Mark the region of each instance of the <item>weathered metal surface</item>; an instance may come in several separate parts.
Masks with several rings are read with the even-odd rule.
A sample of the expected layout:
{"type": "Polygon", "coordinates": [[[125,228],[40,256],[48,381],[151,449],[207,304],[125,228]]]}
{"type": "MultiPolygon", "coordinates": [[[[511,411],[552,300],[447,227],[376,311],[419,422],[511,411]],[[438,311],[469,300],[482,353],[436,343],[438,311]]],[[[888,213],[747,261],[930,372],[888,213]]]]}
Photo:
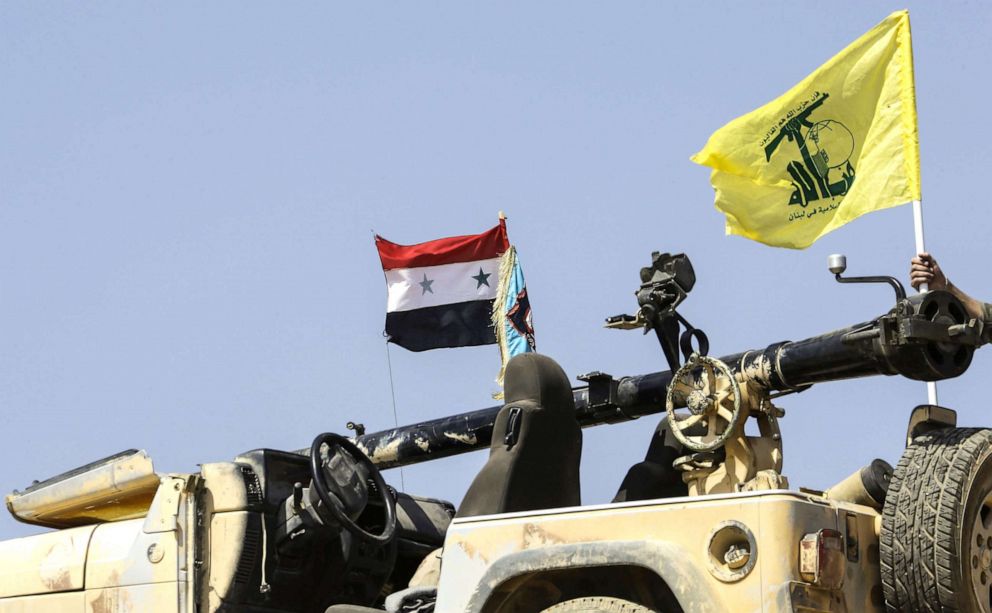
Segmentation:
{"type": "Polygon", "coordinates": [[[22,522],[57,528],[62,528],[102,521],[113,521],[144,516],[158,487],[159,477],[155,473],[151,460],[143,450],[118,455],[29,487],[23,492],[15,492],[6,496],[6,503],[12,515],[22,522]]]}
{"type": "Polygon", "coordinates": [[[0,613],[27,611],[38,612],[75,610],[95,613],[152,612],[185,613],[192,601],[188,570],[191,565],[191,542],[189,493],[186,488],[188,477],[170,475],[163,478],[146,517],[66,529],[0,543],[0,613]]]}
{"type": "Polygon", "coordinates": [[[143,531],[147,533],[170,532],[176,530],[179,519],[179,510],[185,491],[186,477],[172,476],[166,476],[161,479],[161,483],[148,510],[142,526],[143,531]]]}
{"type": "Polygon", "coordinates": [[[906,447],[910,446],[916,437],[934,430],[948,427],[952,428],[957,426],[957,413],[953,409],[932,405],[919,405],[913,409],[907,426],[906,447]]]}
{"type": "Polygon", "coordinates": [[[380,469],[407,464],[412,457],[439,458],[466,452],[489,445],[496,415],[500,407],[493,407],[357,437],[356,444],[380,469]]]}
{"type": "Polygon", "coordinates": [[[790,593],[791,607],[787,610],[796,613],[847,613],[848,609],[841,595],[835,591],[827,590],[800,583],[790,583],[790,593]]]}
{"type": "MultiPolygon", "coordinates": [[[[916,379],[937,380],[960,375],[968,368],[973,349],[963,345],[930,342],[905,335],[913,328],[908,324],[930,312],[953,311],[954,298],[942,291],[908,298],[887,314],[876,319],[798,341],[774,343],[763,349],[751,350],[720,358],[740,380],[757,384],[769,392],[793,392],[823,382],[877,375],[901,375],[916,379]]],[[[488,446],[496,416],[501,406],[483,409],[356,437],[356,444],[381,468],[396,467],[471,451],[488,446]]],[[[671,370],[613,380],[599,372],[585,377],[591,384],[573,390],[577,419],[582,427],[627,420],[664,411],[667,388],[673,379],[671,370]]],[[[945,331],[957,321],[948,319],[937,323],[945,331]]]]}
{"type": "Polygon", "coordinates": [[[878,513],[868,508],[829,502],[821,498],[782,491],[683,498],[473,518],[455,519],[449,530],[443,553],[437,613],[480,611],[489,594],[516,575],[539,572],[559,567],[586,567],[590,573],[610,564],[631,564],[654,570],[672,590],[685,611],[791,611],[791,583],[801,580],[798,565],[801,536],[826,527],[843,531],[848,524],[841,515],[853,514],[861,527],[859,545],[861,555],[847,563],[843,604],[848,610],[877,613],[883,609],[871,599],[871,591],[880,583],[876,536],[871,528],[878,513]],[[753,555],[756,559],[753,571],[730,584],[705,571],[711,552],[709,536],[729,516],[747,527],[754,535],[753,555]]]}
{"type": "Polygon", "coordinates": [[[143,584],[175,582],[179,580],[177,532],[160,532],[149,534],[142,530],[142,520],[129,520],[99,525],[93,535],[87,557],[85,586],[87,590],[139,585],[143,584]]]}
{"type": "Polygon", "coordinates": [[[248,494],[243,474],[239,466],[233,462],[202,463],[200,472],[203,480],[204,490],[207,494],[208,498],[207,502],[210,506],[212,513],[247,510],[248,506],[248,494]]]}
{"type": "Polygon", "coordinates": [[[17,597],[0,601],[0,613],[65,613],[69,611],[85,611],[85,593],[81,591],[47,594],[17,597]]]}
{"type": "Polygon", "coordinates": [[[86,591],[85,605],[84,612],[90,613],[186,613],[179,606],[180,595],[185,586],[180,583],[162,583],[137,585],[119,588],[111,588],[86,591]]]}
{"type": "MultiPolygon", "coordinates": [[[[546,546],[523,550],[500,557],[490,564],[475,588],[464,611],[469,612],[481,611],[495,588],[521,574],[580,568],[593,575],[597,568],[621,566],[636,566],[649,569],[668,579],[668,583],[686,611],[702,613],[721,613],[727,610],[716,595],[705,588],[706,578],[697,567],[685,564],[688,553],[683,547],[667,542],[646,539],[642,540],[565,543],[552,541],[546,546]]],[[[538,539],[554,539],[553,535],[540,534],[535,528],[533,536],[538,539]]],[[[440,613],[451,610],[446,603],[440,603],[435,609],[440,613]]],[[[443,600],[448,594],[439,590],[443,600]]]]}
{"type": "Polygon", "coordinates": [[[233,586],[239,561],[242,557],[247,543],[246,536],[253,514],[257,520],[257,515],[245,511],[231,511],[212,515],[209,528],[210,537],[209,564],[204,582],[201,588],[201,597],[207,606],[207,611],[216,611],[222,606],[233,586]]]}
{"type": "Polygon", "coordinates": [[[83,589],[87,549],[95,526],[86,526],[0,542],[0,562],[4,571],[0,574],[0,598],[24,595],[49,593],[83,589]]]}

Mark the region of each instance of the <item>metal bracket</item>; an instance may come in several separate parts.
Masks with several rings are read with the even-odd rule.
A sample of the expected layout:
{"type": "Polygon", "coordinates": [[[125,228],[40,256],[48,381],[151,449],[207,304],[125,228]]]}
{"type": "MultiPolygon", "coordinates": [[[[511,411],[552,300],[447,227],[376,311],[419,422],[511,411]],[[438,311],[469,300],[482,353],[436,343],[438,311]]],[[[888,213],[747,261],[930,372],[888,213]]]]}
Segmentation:
{"type": "Polygon", "coordinates": [[[619,382],[610,375],[599,371],[594,371],[576,377],[587,384],[587,405],[595,419],[602,419],[609,423],[614,423],[637,420],[639,416],[626,414],[620,406],[618,395],[619,382]]]}
{"type": "Polygon", "coordinates": [[[975,318],[966,323],[948,326],[941,323],[923,320],[906,318],[901,321],[900,332],[907,340],[923,340],[937,342],[945,342],[978,346],[982,344],[982,326],[975,318]]]}
{"type": "Polygon", "coordinates": [[[594,371],[576,377],[588,385],[588,403],[589,407],[598,412],[601,408],[617,408],[617,396],[619,383],[611,375],[598,371],[594,371]]]}
{"type": "Polygon", "coordinates": [[[912,410],[907,428],[906,447],[910,446],[917,436],[940,429],[956,427],[957,421],[956,411],[948,408],[935,405],[919,405],[912,410]]]}
{"type": "Polygon", "coordinates": [[[186,479],[179,476],[170,475],[162,477],[159,487],[143,523],[143,533],[150,534],[164,532],[170,532],[176,530],[181,499],[186,486],[186,479]]]}
{"type": "Polygon", "coordinates": [[[608,317],[605,322],[604,327],[609,329],[628,330],[643,328],[648,328],[648,322],[639,309],[635,315],[620,314],[608,317]]]}

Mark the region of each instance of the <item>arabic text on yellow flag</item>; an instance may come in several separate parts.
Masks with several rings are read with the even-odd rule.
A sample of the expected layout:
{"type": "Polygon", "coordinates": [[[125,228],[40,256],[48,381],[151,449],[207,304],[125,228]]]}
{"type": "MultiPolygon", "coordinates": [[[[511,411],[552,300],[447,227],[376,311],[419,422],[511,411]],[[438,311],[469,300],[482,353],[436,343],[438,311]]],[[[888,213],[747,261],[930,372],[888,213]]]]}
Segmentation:
{"type": "Polygon", "coordinates": [[[711,181],[716,193],[715,206],[726,215],[728,234],[736,234],[777,247],[806,248],[823,235],[868,212],[920,200],[919,159],[909,14],[903,10],[888,17],[779,98],[734,120],[713,134],[703,149],[691,158],[695,162],[712,168],[711,181]]]}

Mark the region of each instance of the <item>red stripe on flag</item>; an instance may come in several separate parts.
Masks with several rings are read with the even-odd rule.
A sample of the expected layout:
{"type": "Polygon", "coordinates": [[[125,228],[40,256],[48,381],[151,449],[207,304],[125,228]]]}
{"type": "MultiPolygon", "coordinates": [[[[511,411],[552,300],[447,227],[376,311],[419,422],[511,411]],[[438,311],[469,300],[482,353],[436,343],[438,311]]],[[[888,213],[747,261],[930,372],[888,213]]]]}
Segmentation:
{"type": "Polygon", "coordinates": [[[391,242],[376,234],[375,241],[384,270],[430,266],[490,259],[498,257],[508,249],[509,245],[506,231],[505,220],[500,220],[499,225],[481,234],[443,238],[413,245],[402,245],[391,242]]]}

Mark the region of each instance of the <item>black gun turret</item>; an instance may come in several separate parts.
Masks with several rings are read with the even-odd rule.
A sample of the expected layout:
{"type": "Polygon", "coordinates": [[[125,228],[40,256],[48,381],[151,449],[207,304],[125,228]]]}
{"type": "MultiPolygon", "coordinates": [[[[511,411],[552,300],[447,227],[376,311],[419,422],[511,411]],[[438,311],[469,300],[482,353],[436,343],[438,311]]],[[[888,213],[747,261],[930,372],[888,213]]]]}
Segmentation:
{"type": "MultiPolygon", "coordinates": [[[[982,321],[970,320],[962,303],[948,292],[933,291],[906,298],[897,292],[898,302],[889,312],[872,320],[798,341],[786,341],[720,358],[740,380],[756,384],[770,393],[790,393],[804,390],[817,383],[877,375],[901,375],[914,380],[935,381],[962,375],[970,365],[975,348],[987,341],[982,321]]],[[[355,437],[356,442],[380,468],[396,467],[463,453],[488,446],[499,405],[469,412],[355,437]]],[[[664,411],[667,387],[672,382],[673,370],[616,378],[598,371],[580,377],[587,385],[573,389],[578,421],[582,427],[625,421],[664,411]]],[[[630,328],[640,321],[646,330],[654,325],[667,357],[672,362],[671,329],[667,340],[657,331],[658,310],[645,317],[641,310],[636,317],[620,316],[608,319],[608,324],[624,317],[630,328]]],[[[683,282],[678,299],[669,301],[672,314],[692,285],[683,282]]],[[[678,317],[689,328],[688,334],[698,339],[700,333],[678,317]]],[[[638,295],[640,305],[646,304],[643,285],[638,295]]],[[[691,266],[686,273],[671,276],[681,279],[691,276],[691,266]]],[[[685,257],[661,255],[676,260],[685,257]]]]}

